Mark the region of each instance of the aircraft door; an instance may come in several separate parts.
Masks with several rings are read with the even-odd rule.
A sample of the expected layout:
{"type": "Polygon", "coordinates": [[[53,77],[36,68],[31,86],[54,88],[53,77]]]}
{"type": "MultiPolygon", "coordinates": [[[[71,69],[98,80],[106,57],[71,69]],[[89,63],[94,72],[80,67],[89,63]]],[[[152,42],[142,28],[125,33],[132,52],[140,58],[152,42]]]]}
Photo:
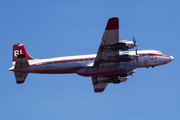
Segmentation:
{"type": "Polygon", "coordinates": [[[148,60],[144,60],[144,64],[147,68],[149,64],[149,61],[148,60]]]}
{"type": "Polygon", "coordinates": [[[46,64],[47,69],[48,68],[52,67],[51,66],[51,65],[48,61],[46,64]]]}

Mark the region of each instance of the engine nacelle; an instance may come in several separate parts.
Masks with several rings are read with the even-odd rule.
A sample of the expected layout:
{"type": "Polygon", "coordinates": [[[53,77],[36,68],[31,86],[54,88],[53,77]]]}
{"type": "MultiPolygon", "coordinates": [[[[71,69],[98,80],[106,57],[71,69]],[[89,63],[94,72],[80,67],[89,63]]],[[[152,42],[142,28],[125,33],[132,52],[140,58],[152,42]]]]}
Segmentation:
{"type": "Polygon", "coordinates": [[[125,76],[127,77],[120,77],[117,79],[121,82],[127,81],[126,80],[130,77],[125,76]]]}
{"type": "Polygon", "coordinates": [[[132,59],[130,60],[135,60],[138,56],[139,55],[128,55],[128,58],[132,59]]]}
{"type": "Polygon", "coordinates": [[[125,43],[127,48],[130,49],[135,48],[133,47],[137,45],[135,42],[135,45],[133,41],[126,41],[125,43]]]}
{"type": "Polygon", "coordinates": [[[106,45],[105,46],[106,49],[117,50],[126,50],[131,49],[138,44],[133,42],[134,41],[121,40],[122,41],[118,41],[120,42],[116,44],[106,45]]]}
{"type": "Polygon", "coordinates": [[[118,42],[121,44],[125,44],[125,45],[122,49],[122,50],[126,50],[134,48],[134,46],[137,46],[137,43],[135,43],[132,41],[123,40],[118,42]]]}

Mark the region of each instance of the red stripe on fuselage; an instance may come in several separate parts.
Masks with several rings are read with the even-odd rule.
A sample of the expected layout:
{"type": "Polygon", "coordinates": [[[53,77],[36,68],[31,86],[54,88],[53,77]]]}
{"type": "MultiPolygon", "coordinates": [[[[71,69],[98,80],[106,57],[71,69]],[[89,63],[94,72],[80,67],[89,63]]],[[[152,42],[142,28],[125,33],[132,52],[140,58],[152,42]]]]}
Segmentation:
{"type": "Polygon", "coordinates": [[[59,63],[57,62],[62,63],[64,60],[64,62],[68,62],[79,61],[83,61],[94,60],[96,58],[82,58],[78,59],[71,59],[67,60],[69,59],[56,61],[42,62],[34,64],[29,65],[31,66],[40,65],[49,63],[50,64],[55,63],[59,63]]]}
{"type": "Polygon", "coordinates": [[[151,53],[145,54],[147,53],[143,53],[141,54],[137,54],[140,56],[157,56],[168,57],[169,59],[170,56],[162,54],[151,53]]]}
{"type": "MultiPolygon", "coordinates": [[[[54,62],[55,63],[59,63],[57,62],[62,63],[64,61],[65,62],[69,62],[78,61],[82,61],[93,60],[96,58],[82,58],[78,59],[74,59],[64,60],[54,61],[50,61],[49,60],[49,64],[52,64],[54,62]]],[[[150,53],[146,54],[148,53],[144,53],[140,54],[137,55],[143,56],[141,55],[145,56],[157,56],[168,57],[169,59],[170,56],[162,54],[150,53]]],[[[48,62],[40,62],[42,63],[32,64],[30,66],[40,65],[47,64],[48,62]]]]}
{"type": "Polygon", "coordinates": [[[167,57],[169,58],[170,56],[162,54],[156,54],[156,56],[160,56],[167,57]]]}

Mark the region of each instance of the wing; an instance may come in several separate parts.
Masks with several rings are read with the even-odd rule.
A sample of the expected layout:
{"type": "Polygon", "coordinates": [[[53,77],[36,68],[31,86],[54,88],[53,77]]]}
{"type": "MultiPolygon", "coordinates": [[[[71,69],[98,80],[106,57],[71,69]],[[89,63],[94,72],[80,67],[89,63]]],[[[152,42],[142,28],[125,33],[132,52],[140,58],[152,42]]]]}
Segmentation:
{"type": "Polygon", "coordinates": [[[109,82],[110,83],[114,82],[115,84],[116,80],[119,84],[120,82],[118,80],[118,75],[112,75],[110,76],[92,76],[92,80],[94,89],[94,92],[103,92],[107,86],[109,82]]]}
{"type": "MultiPolygon", "coordinates": [[[[96,57],[95,60],[93,67],[96,68],[101,67],[99,68],[108,67],[115,67],[119,65],[119,62],[112,59],[113,58],[115,58],[119,56],[119,49],[110,49],[106,46],[111,46],[119,43],[119,19],[116,17],[109,19],[104,33],[102,38],[102,42],[101,43],[96,57]]],[[[92,76],[92,80],[95,93],[96,92],[103,92],[106,87],[109,84],[107,83],[111,83],[115,76],[92,76]]],[[[118,77],[114,79],[118,79],[118,77]]]]}
{"type": "Polygon", "coordinates": [[[106,46],[111,46],[119,43],[119,19],[116,17],[112,18],[111,17],[108,21],[105,31],[102,38],[102,42],[101,42],[95,61],[93,67],[109,67],[116,66],[120,63],[117,61],[113,61],[112,58],[114,58],[118,57],[119,55],[119,49],[110,49],[106,46]],[[111,57],[111,60],[108,59],[110,59],[111,57]]]}
{"type": "Polygon", "coordinates": [[[106,87],[108,84],[109,83],[103,83],[102,80],[97,81],[97,79],[100,77],[96,76],[92,76],[93,88],[94,86],[94,92],[103,92],[106,87]]]}

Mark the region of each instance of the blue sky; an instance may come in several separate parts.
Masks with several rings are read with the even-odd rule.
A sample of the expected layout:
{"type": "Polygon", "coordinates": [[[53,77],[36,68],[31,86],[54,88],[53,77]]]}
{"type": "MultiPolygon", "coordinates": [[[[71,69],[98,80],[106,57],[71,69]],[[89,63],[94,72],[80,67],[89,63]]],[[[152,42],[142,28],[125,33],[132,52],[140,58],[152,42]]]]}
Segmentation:
{"type": "Polygon", "coordinates": [[[0,48],[1,62],[0,106],[0,119],[5,120],[47,120],[51,119],[54,120],[58,119],[69,120],[75,119],[82,120],[90,120],[94,119],[107,120],[111,119],[142,120],[167,120],[171,119],[176,120],[180,120],[180,98],[179,93],[180,89],[179,72],[179,66],[180,22],[180,2],[177,0],[135,0],[137,1],[128,0],[124,1],[120,0],[108,0],[100,1],[94,0],[90,1],[78,0],[71,0],[61,1],[55,0],[51,1],[47,0],[41,0],[37,1],[33,0],[15,0],[0,0],[0,34],[1,46],[0,48]],[[98,94],[93,92],[92,82],[90,77],[82,77],[75,74],[57,74],[59,75],[28,74],[25,84],[17,85],[15,81],[14,73],[6,70],[12,66],[12,45],[16,43],[23,43],[31,56],[35,58],[47,58],[63,56],[90,54],[97,53],[108,18],[115,17],[119,17],[120,33],[120,39],[125,39],[132,40],[132,36],[134,35],[138,44],[138,50],[149,49],[159,50],[176,58],[171,63],[153,68],[143,68],[137,69],[134,78],[127,79],[128,85],[122,83],[115,85],[109,84],[104,92],[98,94]]]}

